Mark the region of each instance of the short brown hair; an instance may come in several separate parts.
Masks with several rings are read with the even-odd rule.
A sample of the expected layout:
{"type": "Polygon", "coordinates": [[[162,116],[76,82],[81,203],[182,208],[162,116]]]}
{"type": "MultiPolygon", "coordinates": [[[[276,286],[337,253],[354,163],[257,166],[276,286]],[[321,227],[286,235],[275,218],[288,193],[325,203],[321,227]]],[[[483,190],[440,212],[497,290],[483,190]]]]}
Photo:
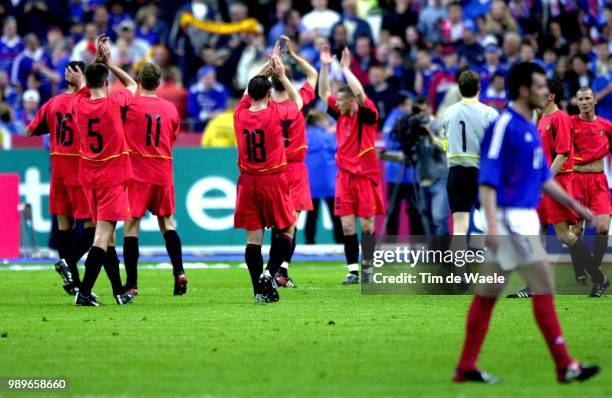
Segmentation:
{"type": "Polygon", "coordinates": [[[140,67],[139,74],[139,81],[141,86],[146,90],[152,91],[156,89],[160,85],[162,73],[161,69],[158,65],[151,63],[146,63],[140,67]]]}
{"type": "Polygon", "coordinates": [[[342,93],[347,95],[351,97],[356,97],[355,95],[351,89],[348,85],[344,85],[339,88],[338,94],[342,93]]]}
{"type": "Polygon", "coordinates": [[[468,98],[476,96],[480,88],[480,78],[479,74],[473,71],[469,70],[465,70],[459,75],[458,82],[459,90],[463,98],[468,98]]]}

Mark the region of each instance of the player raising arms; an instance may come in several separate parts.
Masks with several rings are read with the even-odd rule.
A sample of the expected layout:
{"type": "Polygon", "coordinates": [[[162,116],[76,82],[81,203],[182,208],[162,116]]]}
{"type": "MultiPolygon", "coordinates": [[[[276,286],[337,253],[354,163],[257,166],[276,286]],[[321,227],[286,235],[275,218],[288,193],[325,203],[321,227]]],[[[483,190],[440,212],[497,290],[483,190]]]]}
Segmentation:
{"type": "MultiPolygon", "coordinates": [[[[560,109],[560,103],[564,96],[564,89],[562,83],[557,80],[548,80],[549,95],[537,127],[539,132],[545,157],[550,165],[550,171],[555,180],[569,195],[573,195],[573,179],[574,153],[572,141],[570,116],[560,109]]],[[[586,283],[585,268],[592,275],[601,275],[601,271],[594,265],[589,249],[580,236],[576,236],[569,228],[577,223],[577,217],[571,209],[557,202],[548,195],[544,194],[538,212],[544,235],[548,225],[553,225],[557,239],[569,247],[576,279],[580,283],[586,283]]],[[[523,288],[516,293],[506,296],[510,298],[526,298],[530,296],[529,288],[523,288]]]]}
{"type": "Polygon", "coordinates": [[[599,366],[585,367],[570,357],[563,337],[553,301],[554,277],[539,235],[539,224],[536,209],[542,190],[552,198],[565,205],[589,221],[593,221],[594,215],[568,195],[551,176],[543,155],[537,130],[530,120],[534,109],[544,107],[548,96],[545,73],[541,67],[533,63],[517,63],[510,69],[508,77],[509,96],[513,103],[486,132],[482,144],[480,163],[479,188],[480,200],[485,212],[487,227],[486,243],[489,250],[493,252],[492,258],[483,264],[481,271],[484,275],[499,275],[504,277],[504,283],[481,284],[472,302],[467,319],[466,335],[462,352],[454,377],[455,382],[475,381],[495,384],[498,380],[479,370],[475,364],[487,332],[489,323],[497,298],[504,288],[511,271],[518,270],[533,293],[532,300],[535,319],[544,337],[555,362],[558,382],[565,383],[577,380],[583,381],[598,373],[599,366]]]}
{"type": "MultiPolygon", "coordinates": [[[[85,193],[78,180],[80,138],[75,129],[72,111],[72,102],[75,94],[79,88],[69,81],[67,91],[52,98],[43,105],[32,122],[27,127],[27,136],[50,133],[51,178],[49,203],[50,207],[50,213],[57,215],[58,227],[58,251],[60,259],[55,265],[55,269],[62,277],[64,290],[68,293],[74,295],[79,290],[80,282],[77,264],[80,259],[91,247],[94,237],[94,228],[85,193]],[[73,237],[76,219],[84,220],[84,232],[77,237],[73,237]]],[[[79,69],[82,73],[86,65],[82,62],[72,61],[68,63],[67,68],[72,69],[79,69]]]]}
{"type": "MultiPolygon", "coordinates": [[[[610,285],[609,280],[599,269],[608,246],[608,238],[610,219],[610,199],[607,181],[604,171],[604,158],[609,154],[612,147],[610,143],[612,136],[612,122],[595,114],[596,99],[593,90],[588,87],[579,89],[576,96],[580,114],[572,117],[573,143],[575,152],[574,175],[573,184],[575,197],[585,206],[591,208],[596,215],[596,229],[597,233],[593,251],[594,273],[591,274],[592,284],[591,297],[601,297],[610,285]]],[[[576,232],[579,237],[583,234],[582,224],[578,222],[576,232]]]]}
{"type": "MultiPolygon", "coordinates": [[[[338,174],[336,180],[335,215],[340,217],[344,236],[344,248],[349,273],[341,283],[346,284],[359,283],[359,243],[357,235],[357,217],[360,217],[362,237],[362,270],[367,269],[373,257],[375,228],[374,221],[375,215],[384,214],[384,205],[378,161],[375,149],[375,141],[377,133],[378,110],[375,105],[366,95],[361,84],[350,70],[351,55],[347,47],[343,50],[340,65],[348,84],[340,88],[337,96],[332,95],[329,78],[329,68],[334,59],[331,55],[328,46],[321,49],[321,69],[319,77],[319,95],[323,102],[328,105],[328,112],[337,119],[336,133],[338,174]]],[[[368,274],[364,271],[364,281],[368,280],[368,274]]]]}
{"type": "MultiPolygon", "coordinates": [[[[291,201],[295,211],[297,219],[301,211],[309,211],[313,209],[309,183],[308,170],[305,163],[307,149],[306,134],[306,124],[305,119],[313,103],[318,75],[317,71],[305,60],[296,53],[293,44],[288,37],[282,35],[281,39],[285,42],[287,54],[293,59],[298,66],[306,75],[308,81],[297,91],[303,102],[303,108],[292,123],[283,126],[284,142],[287,159],[287,166],[285,173],[290,189],[291,201]]],[[[293,281],[288,275],[288,270],[292,255],[295,250],[297,228],[294,232],[291,254],[287,260],[282,262],[281,267],[275,277],[279,286],[288,287],[296,287],[293,281]]],[[[280,105],[294,107],[281,81],[272,75],[272,84],[274,91],[274,100],[280,105]]],[[[270,256],[277,256],[277,247],[273,244],[270,250],[270,256]]]]}
{"type": "Polygon", "coordinates": [[[275,302],[279,300],[274,275],[278,272],[282,262],[287,260],[291,252],[294,226],[296,219],[290,197],[288,183],[284,173],[287,164],[282,126],[296,119],[302,107],[302,99],[287,77],[280,56],[277,45],[271,58],[269,70],[283,85],[291,102],[286,105],[280,105],[271,100],[272,86],[268,76],[258,75],[251,79],[245,92],[234,113],[234,128],[238,145],[238,164],[240,175],[237,185],[237,193],[234,226],[247,230],[247,243],[245,251],[245,259],[251,277],[256,303],[275,302]],[[270,258],[267,269],[263,271],[263,261],[261,247],[264,227],[274,227],[278,232],[273,238],[278,255],[270,258]]]}
{"type": "MultiPolygon", "coordinates": [[[[113,294],[118,305],[132,303],[133,297],[129,293],[125,293],[121,281],[118,260],[114,245],[114,234],[117,221],[126,221],[131,219],[127,187],[127,183],[133,176],[127,143],[124,134],[121,110],[131,103],[137,88],[136,82],[125,72],[110,60],[110,51],[105,37],[100,37],[97,42],[98,48],[98,57],[96,62],[87,66],[84,77],[90,96],[82,89],[76,94],[73,104],[73,113],[80,138],[80,150],[81,154],[79,174],[79,179],[85,189],[93,219],[96,224],[94,241],[85,263],[85,272],[81,287],[75,298],[75,305],[80,306],[99,306],[96,296],[90,293],[103,265],[111,283],[113,294]],[[126,88],[109,95],[107,81],[109,70],[117,77],[126,88]]],[[[70,80],[81,85],[83,77],[81,73],[73,70],[70,74],[70,80]]]]}
{"type": "Polygon", "coordinates": [[[175,105],[158,97],[154,92],[161,82],[161,69],[156,64],[146,63],[139,69],[138,80],[141,90],[139,96],[134,97],[127,110],[124,127],[127,142],[129,146],[134,178],[129,184],[129,198],[133,219],[124,224],[124,260],[126,271],[126,290],[133,295],[137,295],[137,265],[139,254],[138,239],[140,220],[148,210],[158,218],[159,227],[165,241],[167,251],[173,267],[174,282],[174,295],[186,294],[187,282],[183,266],[181,240],[174,227],[173,216],[175,209],[175,201],[173,175],[172,147],[180,128],[180,120],[175,105]]]}

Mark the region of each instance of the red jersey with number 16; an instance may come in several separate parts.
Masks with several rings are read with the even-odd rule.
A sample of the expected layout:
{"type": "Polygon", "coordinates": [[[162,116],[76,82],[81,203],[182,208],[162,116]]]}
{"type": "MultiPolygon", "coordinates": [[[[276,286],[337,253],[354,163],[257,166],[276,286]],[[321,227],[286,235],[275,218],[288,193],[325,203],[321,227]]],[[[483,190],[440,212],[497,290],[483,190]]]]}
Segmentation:
{"type": "Polygon", "coordinates": [[[540,134],[543,150],[549,164],[553,162],[555,157],[559,154],[569,156],[559,172],[563,173],[573,172],[574,163],[574,153],[572,141],[571,124],[570,116],[561,110],[558,110],[550,114],[542,117],[538,123],[537,127],[540,134]]]}
{"type": "Polygon", "coordinates": [[[254,174],[268,174],[279,173],[285,170],[287,162],[285,150],[283,129],[287,129],[292,122],[297,118],[299,112],[296,104],[292,103],[280,105],[271,100],[266,109],[255,112],[250,111],[251,100],[248,95],[244,95],[236,108],[234,115],[234,126],[238,147],[238,166],[241,173],[254,174]]]}
{"type": "Polygon", "coordinates": [[[63,93],[52,98],[43,105],[26,129],[36,135],[40,135],[50,133],[51,179],[52,183],[72,186],[79,185],[78,177],[80,144],[79,137],[75,129],[72,111],[72,103],[74,98],[74,94],[68,93],[63,93]]]}
{"type": "Polygon", "coordinates": [[[590,163],[602,159],[610,153],[610,141],[612,138],[612,123],[606,119],[598,116],[594,121],[589,121],[581,119],[579,115],[575,115],[571,117],[573,133],[573,141],[575,152],[575,163],[580,165],[590,163]]]}
{"type": "Polygon", "coordinates": [[[133,95],[129,90],[125,89],[116,92],[104,98],[96,99],[90,99],[82,88],[75,96],[73,103],[73,112],[80,137],[80,151],[81,155],[79,179],[82,185],[87,188],[94,189],[109,187],[125,182],[133,177],[128,148],[124,133],[122,114],[124,110],[133,100],[133,95]]]}
{"type": "Polygon", "coordinates": [[[133,171],[135,180],[156,185],[173,185],[172,147],[180,128],[180,120],[175,105],[159,97],[136,96],[128,107],[125,120],[124,127],[126,138],[130,152],[133,171]]]}

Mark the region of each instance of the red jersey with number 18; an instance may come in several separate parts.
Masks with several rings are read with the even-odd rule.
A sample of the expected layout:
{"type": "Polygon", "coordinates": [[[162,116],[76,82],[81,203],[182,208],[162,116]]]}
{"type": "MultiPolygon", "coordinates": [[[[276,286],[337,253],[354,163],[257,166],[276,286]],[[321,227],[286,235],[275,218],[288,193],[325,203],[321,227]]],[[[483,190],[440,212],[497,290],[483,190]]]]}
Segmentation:
{"type": "Polygon", "coordinates": [[[124,110],[133,100],[133,95],[129,90],[123,89],[104,98],[96,99],[90,99],[83,89],[76,93],[72,106],[77,128],[80,136],[80,149],[81,157],[79,179],[82,185],[87,188],[93,189],[109,187],[125,182],[133,177],[128,148],[124,133],[122,114],[124,110]]]}
{"type": "Polygon", "coordinates": [[[287,162],[284,144],[284,135],[283,130],[288,128],[297,117],[299,112],[295,103],[280,105],[272,101],[268,104],[267,108],[256,112],[249,111],[251,100],[248,95],[244,95],[236,108],[234,115],[234,126],[238,147],[238,166],[241,173],[254,174],[268,174],[279,173],[285,170],[287,162]]]}
{"type": "Polygon", "coordinates": [[[79,137],[75,129],[71,106],[74,98],[74,94],[68,93],[63,93],[52,98],[44,104],[36,115],[35,119],[27,126],[27,130],[31,132],[35,135],[40,135],[50,133],[51,179],[51,183],[58,183],[72,186],[79,185],[77,169],[79,168],[79,155],[80,144],[79,137]]]}
{"type": "Polygon", "coordinates": [[[136,96],[128,107],[124,127],[126,138],[130,152],[134,176],[135,180],[156,185],[173,185],[172,148],[180,128],[180,120],[175,105],[159,97],[136,96]]]}

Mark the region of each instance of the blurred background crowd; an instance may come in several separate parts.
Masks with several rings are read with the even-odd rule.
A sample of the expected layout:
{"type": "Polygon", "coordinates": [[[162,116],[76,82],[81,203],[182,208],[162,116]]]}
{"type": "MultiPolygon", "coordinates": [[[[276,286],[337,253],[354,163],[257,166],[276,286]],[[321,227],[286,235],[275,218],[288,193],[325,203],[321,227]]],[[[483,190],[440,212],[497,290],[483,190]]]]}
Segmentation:
{"type": "MultiPolygon", "coordinates": [[[[398,144],[391,133],[398,120],[419,108],[430,120],[434,131],[436,115],[458,99],[456,76],[461,69],[468,67],[480,73],[482,81],[481,101],[498,109],[506,107],[505,73],[517,61],[532,61],[543,65],[549,77],[556,77],[564,83],[566,92],[565,105],[569,112],[576,112],[574,95],[581,86],[592,86],[597,94],[599,115],[612,118],[612,64],[610,60],[612,27],[612,2],[608,0],[262,0],[239,1],[225,0],[159,1],[49,0],[0,0],[0,18],[3,30],[0,45],[0,136],[20,135],[43,103],[64,88],[63,71],[69,60],[93,61],[95,57],[95,37],[103,33],[111,37],[112,58],[132,75],[143,62],[153,62],[163,67],[163,82],[157,93],[174,103],[182,116],[184,134],[200,133],[197,142],[204,146],[235,146],[232,112],[249,79],[261,66],[275,42],[283,34],[294,40],[301,55],[319,69],[318,53],[327,44],[338,57],[346,45],[352,50],[353,58],[351,68],[379,109],[381,140],[390,149],[398,144]]],[[[314,112],[309,119],[310,162],[320,168],[325,161],[333,177],[334,140],[327,135],[334,127],[324,114],[314,112]]],[[[418,167],[387,166],[387,182],[401,185],[397,199],[411,199],[411,184],[445,176],[443,155],[437,161],[418,167]]],[[[333,185],[315,188],[317,200],[333,197],[333,185]]],[[[338,65],[332,65],[331,78],[341,84],[342,76],[338,65]]],[[[427,148],[420,148],[419,155],[432,160],[427,148]]],[[[305,78],[295,69],[293,77],[298,84],[305,78]]],[[[414,213],[411,221],[418,225],[419,214],[414,213]]],[[[111,82],[112,91],[120,82],[111,82]]]]}

